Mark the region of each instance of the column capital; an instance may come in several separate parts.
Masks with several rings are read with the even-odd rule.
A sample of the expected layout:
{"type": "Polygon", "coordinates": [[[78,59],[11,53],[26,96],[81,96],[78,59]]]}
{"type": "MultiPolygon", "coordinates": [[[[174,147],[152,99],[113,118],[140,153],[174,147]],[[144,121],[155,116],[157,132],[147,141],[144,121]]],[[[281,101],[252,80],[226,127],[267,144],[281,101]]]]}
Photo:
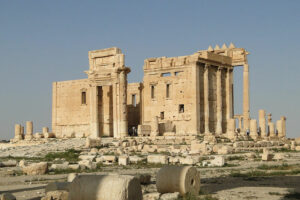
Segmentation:
{"type": "Polygon", "coordinates": [[[224,69],[226,67],[222,66],[217,66],[217,70],[220,71],[224,69]]]}
{"type": "Polygon", "coordinates": [[[232,72],[233,71],[233,67],[228,67],[226,68],[227,72],[232,72]]]}
{"type": "Polygon", "coordinates": [[[122,72],[126,74],[130,73],[131,71],[132,70],[128,67],[123,66],[123,67],[116,68],[116,72],[118,73],[122,73],[122,72]]]}
{"type": "Polygon", "coordinates": [[[204,67],[205,70],[209,68],[211,65],[207,63],[206,64],[205,62],[204,67]]]}

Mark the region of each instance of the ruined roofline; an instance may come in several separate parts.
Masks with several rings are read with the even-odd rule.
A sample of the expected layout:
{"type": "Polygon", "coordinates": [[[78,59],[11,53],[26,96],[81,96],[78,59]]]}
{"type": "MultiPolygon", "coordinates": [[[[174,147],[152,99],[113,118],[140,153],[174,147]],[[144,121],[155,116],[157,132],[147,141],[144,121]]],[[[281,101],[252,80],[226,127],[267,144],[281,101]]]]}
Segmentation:
{"type": "Polygon", "coordinates": [[[88,78],[84,78],[86,79],[79,79],[71,80],[57,81],[51,82],[54,83],[58,83],[56,84],[65,83],[72,83],[77,82],[75,83],[82,82],[88,82],[88,78]]]}
{"type": "Polygon", "coordinates": [[[90,59],[98,57],[104,57],[113,56],[118,54],[122,54],[122,52],[120,48],[116,47],[111,47],[109,48],[102,49],[96,50],[92,50],[88,52],[89,58],[90,59]]]}
{"type": "Polygon", "coordinates": [[[144,60],[144,71],[150,71],[159,69],[164,68],[173,68],[173,67],[186,65],[190,63],[200,62],[209,63],[213,65],[221,65],[225,67],[231,67],[243,65],[248,63],[247,60],[247,56],[249,53],[243,48],[237,48],[231,43],[228,48],[224,43],[221,49],[217,44],[214,50],[210,45],[208,50],[200,50],[193,54],[184,56],[170,57],[162,56],[164,57],[156,57],[148,58],[144,60]]]}

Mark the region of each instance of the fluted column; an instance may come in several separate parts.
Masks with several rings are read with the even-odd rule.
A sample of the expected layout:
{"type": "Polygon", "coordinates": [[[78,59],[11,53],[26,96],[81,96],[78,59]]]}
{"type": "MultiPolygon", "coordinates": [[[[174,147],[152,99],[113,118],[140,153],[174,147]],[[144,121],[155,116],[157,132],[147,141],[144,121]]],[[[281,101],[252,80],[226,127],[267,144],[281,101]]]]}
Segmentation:
{"type": "Polygon", "coordinates": [[[249,66],[248,64],[244,64],[243,79],[243,104],[244,126],[244,131],[249,130],[250,116],[250,111],[249,88],[249,66]]]}
{"type": "Polygon", "coordinates": [[[205,130],[205,134],[210,134],[209,125],[209,93],[209,64],[205,64],[204,71],[204,120],[205,130]]]}
{"type": "Polygon", "coordinates": [[[217,97],[217,115],[216,130],[216,134],[218,135],[222,134],[222,87],[221,82],[222,68],[220,67],[218,67],[217,72],[217,91],[216,89],[217,97]]]}
{"type": "Polygon", "coordinates": [[[127,88],[126,90],[127,84],[127,76],[125,70],[122,70],[120,73],[119,77],[120,79],[119,89],[119,94],[120,102],[119,100],[120,106],[119,104],[120,112],[120,116],[119,120],[120,126],[119,135],[122,137],[127,137],[128,135],[128,130],[127,111],[127,88]]]}

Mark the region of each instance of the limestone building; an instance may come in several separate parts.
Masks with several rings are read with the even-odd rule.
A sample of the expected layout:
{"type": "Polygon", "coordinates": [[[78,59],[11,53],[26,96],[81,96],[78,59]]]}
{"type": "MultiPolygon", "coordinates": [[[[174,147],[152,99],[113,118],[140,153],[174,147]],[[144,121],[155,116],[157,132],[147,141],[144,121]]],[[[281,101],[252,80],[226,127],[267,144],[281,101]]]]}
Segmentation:
{"type": "Polygon", "coordinates": [[[108,136],[119,138],[124,137],[138,129],[142,133],[148,133],[155,136],[170,133],[181,135],[200,134],[208,134],[217,135],[226,134],[230,129],[227,124],[234,118],[243,119],[243,127],[240,127],[243,132],[250,129],[249,87],[249,68],[247,60],[248,52],[243,48],[237,48],[232,44],[228,47],[224,44],[221,49],[218,45],[214,49],[210,47],[206,50],[201,50],[189,56],[149,58],[144,61],[144,77],[142,83],[127,83],[127,75],[131,69],[125,66],[125,58],[121,50],[115,47],[101,50],[89,51],[89,70],[84,72],[88,75],[88,79],[57,82],[53,82],[52,128],[57,137],[67,137],[74,136],[78,137],[87,136],[93,137],[108,136]],[[244,67],[243,78],[243,115],[235,115],[233,111],[233,75],[234,67],[244,67]]]}

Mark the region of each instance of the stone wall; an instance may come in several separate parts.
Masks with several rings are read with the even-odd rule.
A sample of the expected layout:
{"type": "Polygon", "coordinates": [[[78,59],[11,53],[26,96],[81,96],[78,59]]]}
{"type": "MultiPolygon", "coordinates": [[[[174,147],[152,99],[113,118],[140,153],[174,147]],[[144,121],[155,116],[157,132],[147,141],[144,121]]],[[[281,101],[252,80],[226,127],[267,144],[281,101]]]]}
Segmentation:
{"type": "Polygon", "coordinates": [[[52,117],[52,129],[56,136],[57,137],[69,137],[75,134],[89,136],[90,111],[88,104],[89,102],[89,90],[88,79],[83,79],[81,80],[77,80],[58,82],[53,82],[53,94],[52,117]],[[85,91],[85,102],[83,102],[82,96],[85,91]]]}

